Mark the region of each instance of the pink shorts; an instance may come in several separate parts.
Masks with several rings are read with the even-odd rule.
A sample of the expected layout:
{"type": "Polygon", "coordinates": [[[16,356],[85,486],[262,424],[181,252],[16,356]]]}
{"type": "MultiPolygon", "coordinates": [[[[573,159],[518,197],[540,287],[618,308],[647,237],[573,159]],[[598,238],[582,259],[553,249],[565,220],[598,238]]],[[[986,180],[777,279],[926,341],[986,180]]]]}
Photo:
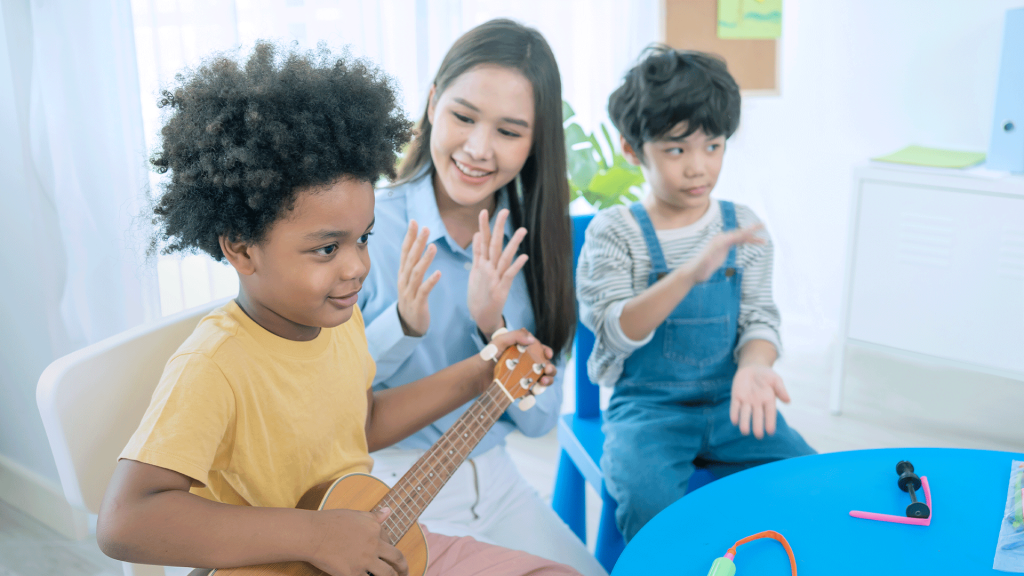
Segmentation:
{"type": "Polygon", "coordinates": [[[579,576],[578,572],[569,566],[526,553],[490,544],[480,542],[471,537],[455,537],[432,533],[421,525],[427,543],[429,560],[426,576],[548,576],[579,576]]]}

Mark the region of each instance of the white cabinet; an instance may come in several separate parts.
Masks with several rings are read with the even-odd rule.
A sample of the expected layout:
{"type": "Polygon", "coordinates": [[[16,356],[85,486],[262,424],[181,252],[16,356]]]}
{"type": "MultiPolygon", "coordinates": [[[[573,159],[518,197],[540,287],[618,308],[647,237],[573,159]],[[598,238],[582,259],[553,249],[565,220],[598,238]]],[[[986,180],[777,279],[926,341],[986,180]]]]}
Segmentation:
{"type": "Polygon", "coordinates": [[[872,164],[855,172],[840,338],[832,383],[831,410],[837,413],[841,410],[845,352],[848,343],[884,349],[922,359],[1024,380],[1024,178],[981,171],[950,171],[872,164]]]}

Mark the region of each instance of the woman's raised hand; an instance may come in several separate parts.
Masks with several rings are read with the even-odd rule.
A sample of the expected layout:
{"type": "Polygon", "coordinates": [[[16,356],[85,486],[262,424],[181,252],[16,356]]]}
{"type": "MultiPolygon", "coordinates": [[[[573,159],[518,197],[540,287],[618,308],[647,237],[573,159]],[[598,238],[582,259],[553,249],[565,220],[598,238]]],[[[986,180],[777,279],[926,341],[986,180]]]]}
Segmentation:
{"type": "Polygon", "coordinates": [[[429,229],[425,227],[417,233],[418,224],[412,219],[402,245],[398,276],[398,312],[404,333],[408,336],[423,336],[429,327],[430,320],[428,296],[441,277],[439,269],[424,280],[424,275],[436,253],[436,246],[432,243],[424,249],[429,235],[429,229]]]}
{"type": "Polygon", "coordinates": [[[473,235],[473,262],[469,277],[467,292],[467,305],[471,316],[482,333],[489,337],[494,331],[504,326],[502,312],[514,278],[526,263],[528,256],[524,254],[515,257],[519,247],[527,232],[525,228],[518,228],[503,250],[504,228],[510,211],[503,209],[496,216],[493,232],[490,227],[488,210],[480,211],[479,220],[479,231],[473,235]]]}

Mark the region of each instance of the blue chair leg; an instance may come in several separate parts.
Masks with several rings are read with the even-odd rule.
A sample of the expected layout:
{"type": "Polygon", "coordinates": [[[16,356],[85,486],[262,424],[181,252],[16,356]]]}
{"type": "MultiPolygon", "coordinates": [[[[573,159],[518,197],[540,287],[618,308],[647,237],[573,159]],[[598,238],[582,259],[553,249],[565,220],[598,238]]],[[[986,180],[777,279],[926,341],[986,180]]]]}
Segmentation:
{"type": "Polygon", "coordinates": [[[585,489],[584,478],[567,453],[562,449],[560,457],[552,503],[553,509],[577,536],[582,542],[586,543],[586,522],[585,489]]]}
{"type": "Polygon", "coordinates": [[[602,482],[602,510],[595,549],[595,557],[607,572],[611,572],[625,546],[624,539],[617,526],[615,518],[617,503],[610,495],[602,482]]]}

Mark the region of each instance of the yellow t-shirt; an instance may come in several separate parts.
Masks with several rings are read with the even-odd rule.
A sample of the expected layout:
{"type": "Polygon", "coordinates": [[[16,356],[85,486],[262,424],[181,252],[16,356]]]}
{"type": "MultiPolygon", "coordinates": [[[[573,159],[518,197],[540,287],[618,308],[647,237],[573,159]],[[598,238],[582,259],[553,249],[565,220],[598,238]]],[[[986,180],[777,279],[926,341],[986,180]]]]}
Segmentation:
{"type": "Polygon", "coordinates": [[[317,338],[306,342],[291,341],[272,334],[254,322],[233,301],[207,315],[168,362],[141,424],[120,456],[182,473],[194,480],[191,492],[217,502],[268,507],[294,507],[307,489],[351,472],[369,472],[372,465],[365,435],[367,408],[366,391],[371,385],[376,369],[367,347],[362,315],[357,306],[350,321],[332,329],[322,329],[317,338]]]}

